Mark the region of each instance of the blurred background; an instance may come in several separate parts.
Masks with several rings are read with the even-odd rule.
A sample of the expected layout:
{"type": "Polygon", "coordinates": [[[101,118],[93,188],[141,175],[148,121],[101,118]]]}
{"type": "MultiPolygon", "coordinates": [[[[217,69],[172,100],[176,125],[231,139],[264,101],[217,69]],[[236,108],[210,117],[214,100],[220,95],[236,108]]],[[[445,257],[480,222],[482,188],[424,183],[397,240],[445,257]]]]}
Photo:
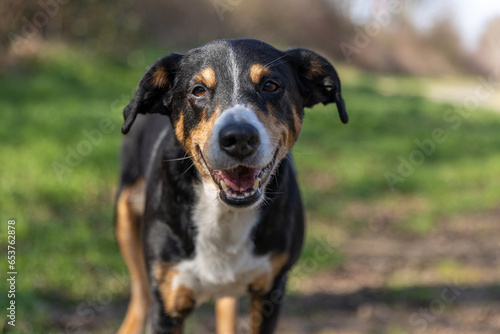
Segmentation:
{"type": "MultiPolygon", "coordinates": [[[[334,106],[318,106],[306,112],[303,132],[294,152],[308,218],[308,231],[302,259],[290,275],[288,294],[277,333],[499,333],[500,325],[500,4],[494,1],[366,0],[276,0],[136,1],[5,0],[0,3],[0,199],[2,272],[7,272],[7,220],[16,219],[16,327],[9,326],[3,311],[0,324],[7,333],[114,333],[124,315],[128,298],[128,275],[116,245],[113,228],[113,209],[118,179],[121,115],[146,67],[157,58],[171,52],[181,52],[217,38],[258,38],[279,48],[309,47],[332,61],[340,76],[350,120],[348,126],[340,123],[334,106]]],[[[187,324],[187,333],[214,333],[213,308],[208,304],[196,311],[187,324]]],[[[1,279],[0,310],[6,310],[9,302],[7,280],[1,279]]],[[[240,333],[248,333],[245,301],[241,305],[240,333]]]]}

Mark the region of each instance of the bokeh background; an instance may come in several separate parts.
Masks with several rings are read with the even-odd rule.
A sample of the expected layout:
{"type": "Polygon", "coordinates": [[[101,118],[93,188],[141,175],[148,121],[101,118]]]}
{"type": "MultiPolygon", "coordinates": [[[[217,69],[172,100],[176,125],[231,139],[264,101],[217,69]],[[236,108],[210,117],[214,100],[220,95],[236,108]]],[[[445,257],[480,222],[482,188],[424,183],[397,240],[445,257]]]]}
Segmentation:
{"type": "MultiPolygon", "coordinates": [[[[128,103],[143,72],[153,60],[170,52],[181,52],[214,39],[247,37],[261,39],[280,48],[309,47],[331,60],[341,77],[350,123],[342,126],[333,106],[319,106],[306,111],[303,134],[294,151],[308,219],[308,233],[302,259],[290,276],[288,293],[278,333],[500,333],[500,6],[496,1],[364,0],[290,0],[108,1],[44,0],[36,1],[8,0],[0,2],[0,245],[1,265],[0,323],[5,333],[114,333],[124,315],[128,298],[128,277],[113,234],[113,211],[117,182],[122,108],[128,103]],[[7,219],[16,219],[16,328],[7,325],[7,234],[7,219]]],[[[213,308],[207,304],[196,311],[187,324],[187,333],[214,333],[213,308]]],[[[241,304],[240,333],[248,333],[245,300],[241,304]]]]}

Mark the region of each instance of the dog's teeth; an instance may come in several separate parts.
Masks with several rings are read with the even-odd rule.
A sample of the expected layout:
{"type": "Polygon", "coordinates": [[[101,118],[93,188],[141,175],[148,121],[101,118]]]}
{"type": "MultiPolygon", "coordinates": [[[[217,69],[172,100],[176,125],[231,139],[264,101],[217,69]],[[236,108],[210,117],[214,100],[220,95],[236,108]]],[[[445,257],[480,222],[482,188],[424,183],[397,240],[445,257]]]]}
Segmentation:
{"type": "Polygon", "coordinates": [[[259,185],[260,187],[261,179],[259,178],[257,178],[254,183],[252,187],[254,190],[258,189],[259,185]]]}
{"type": "Polygon", "coordinates": [[[239,196],[235,194],[231,194],[231,196],[232,198],[237,199],[238,197],[239,196]]]}
{"type": "Polygon", "coordinates": [[[221,179],[220,184],[221,188],[225,191],[229,189],[228,188],[224,181],[222,180],[221,179]]]}

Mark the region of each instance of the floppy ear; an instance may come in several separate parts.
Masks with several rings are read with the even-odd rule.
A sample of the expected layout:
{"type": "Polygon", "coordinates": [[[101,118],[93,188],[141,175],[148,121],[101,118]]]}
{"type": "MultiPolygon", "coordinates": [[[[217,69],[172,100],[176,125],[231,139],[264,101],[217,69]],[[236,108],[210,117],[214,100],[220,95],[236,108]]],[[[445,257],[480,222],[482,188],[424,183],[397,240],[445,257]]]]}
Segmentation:
{"type": "Polygon", "coordinates": [[[141,79],[138,85],[134,96],[128,105],[124,108],[123,115],[125,120],[122,129],[122,133],[125,134],[129,131],[138,114],[155,113],[167,114],[168,110],[164,103],[163,99],[165,95],[172,87],[174,83],[174,79],[180,62],[183,56],[179,54],[172,53],[153,62],[141,79]]]}
{"type": "Polygon", "coordinates": [[[341,94],[341,83],[336,71],[330,62],[314,52],[306,49],[292,49],[286,51],[293,66],[295,67],[299,89],[304,99],[304,107],[311,107],[318,103],[328,104],[331,103],[336,103],[340,118],[343,123],[348,123],[348,116],[345,108],[345,104],[341,94]]]}

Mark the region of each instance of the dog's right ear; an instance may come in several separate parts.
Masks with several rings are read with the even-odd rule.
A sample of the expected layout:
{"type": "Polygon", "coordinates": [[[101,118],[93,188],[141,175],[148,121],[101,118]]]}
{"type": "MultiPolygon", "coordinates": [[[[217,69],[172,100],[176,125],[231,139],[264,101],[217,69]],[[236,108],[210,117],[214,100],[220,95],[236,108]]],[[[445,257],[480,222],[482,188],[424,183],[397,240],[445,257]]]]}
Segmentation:
{"type": "Polygon", "coordinates": [[[154,113],[168,114],[168,108],[164,103],[163,99],[166,93],[170,91],[174,84],[175,75],[178,70],[183,55],[173,53],[155,61],[148,69],[141,79],[138,85],[134,96],[128,105],[124,109],[123,113],[124,119],[124,124],[122,128],[122,133],[127,134],[136,118],[137,114],[154,113]]]}

